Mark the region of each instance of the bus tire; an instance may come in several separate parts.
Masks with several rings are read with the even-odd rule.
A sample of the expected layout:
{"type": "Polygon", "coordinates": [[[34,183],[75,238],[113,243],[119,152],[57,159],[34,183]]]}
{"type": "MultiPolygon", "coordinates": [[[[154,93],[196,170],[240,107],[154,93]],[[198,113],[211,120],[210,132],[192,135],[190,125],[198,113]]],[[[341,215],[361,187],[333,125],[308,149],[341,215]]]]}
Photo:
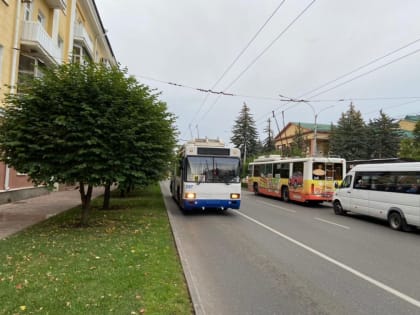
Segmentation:
{"type": "Polygon", "coordinates": [[[407,232],[411,230],[405,220],[398,211],[392,211],[388,216],[388,222],[390,227],[395,230],[402,231],[407,231],[407,232]]]}
{"type": "Polygon", "coordinates": [[[345,213],[345,211],[344,211],[342,206],[340,202],[336,200],[337,201],[334,201],[333,205],[334,213],[337,215],[344,215],[345,213]]]}
{"type": "Polygon", "coordinates": [[[259,184],[255,183],[253,185],[253,190],[255,195],[258,195],[259,193],[258,189],[258,185],[259,184]]]}
{"type": "Polygon", "coordinates": [[[289,195],[289,191],[287,187],[283,187],[282,190],[282,200],[286,202],[289,202],[290,200],[289,195]]]}

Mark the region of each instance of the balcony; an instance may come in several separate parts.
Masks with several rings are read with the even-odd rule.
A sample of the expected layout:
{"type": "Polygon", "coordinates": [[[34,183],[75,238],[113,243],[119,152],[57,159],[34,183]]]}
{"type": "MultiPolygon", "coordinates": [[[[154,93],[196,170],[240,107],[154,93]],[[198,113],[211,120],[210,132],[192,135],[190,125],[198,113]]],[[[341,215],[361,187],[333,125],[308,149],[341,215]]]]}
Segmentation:
{"type": "Polygon", "coordinates": [[[21,39],[21,51],[26,52],[35,57],[37,57],[44,61],[47,64],[62,64],[62,54],[61,50],[56,43],[50,36],[39,22],[31,21],[24,21],[23,23],[21,39]]]}
{"type": "Polygon", "coordinates": [[[92,59],[94,56],[93,54],[94,50],[94,46],[85,28],[80,24],[76,24],[74,28],[74,41],[77,43],[81,45],[86,49],[92,59]]]}
{"type": "Polygon", "coordinates": [[[66,5],[66,0],[46,0],[47,5],[51,8],[56,9],[64,10],[66,8],[67,4],[66,5]]]}

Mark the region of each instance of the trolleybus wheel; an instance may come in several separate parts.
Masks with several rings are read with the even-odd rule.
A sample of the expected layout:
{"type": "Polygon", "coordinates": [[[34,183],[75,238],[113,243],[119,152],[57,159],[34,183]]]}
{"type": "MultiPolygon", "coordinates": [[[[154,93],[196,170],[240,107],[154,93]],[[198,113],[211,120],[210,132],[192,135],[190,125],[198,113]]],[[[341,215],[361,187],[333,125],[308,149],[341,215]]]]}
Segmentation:
{"type": "Polygon", "coordinates": [[[258,195],[259,193],[258,189],[258,185],[259,184],[255,183],[253,185],[253,190],[255,195],[258,195]]]}
{"type": "Polygon", "coordinates": [[[282,190],[282,197],[283,201],[288,202],[290,201],[289,195],[289,191],[287,187],[284,187],[282,190]]]}

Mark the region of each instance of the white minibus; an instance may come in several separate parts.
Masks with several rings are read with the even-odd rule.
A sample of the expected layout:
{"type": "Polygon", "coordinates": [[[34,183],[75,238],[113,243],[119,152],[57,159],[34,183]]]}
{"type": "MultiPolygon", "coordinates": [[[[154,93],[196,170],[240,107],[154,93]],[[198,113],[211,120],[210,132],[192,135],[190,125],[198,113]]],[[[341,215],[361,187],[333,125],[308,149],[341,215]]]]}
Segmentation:
{"type": "Polygon", "coordinates": [[[407,163],[365,164],[357,165],[348,172],[341,184],[336,190],[333,197],[333,206],[335,214],[340,215],[345,215],[348,211],[387,220],[391,228],[397,230],[410,231],[412,226],[420,227],[420,162],[409,162],[407,163]]]}

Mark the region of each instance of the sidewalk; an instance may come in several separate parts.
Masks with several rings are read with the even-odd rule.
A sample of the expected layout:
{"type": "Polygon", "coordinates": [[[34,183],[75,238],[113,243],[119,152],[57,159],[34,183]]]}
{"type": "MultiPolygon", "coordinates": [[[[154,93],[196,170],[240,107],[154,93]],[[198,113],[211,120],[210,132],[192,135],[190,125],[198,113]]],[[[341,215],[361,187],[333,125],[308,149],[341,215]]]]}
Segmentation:
{"type": "MultiPolygon", "coordinates": [[[[46,219],[57,214],[70,209],[81,204],[80,194],[79,190],[71,190],[54,192],[41,196],[17,201],[13,203],[3,204],[0,205],[0,240],[19,231],[46,219]]],[[[104,187],[94,187],[92,194],[92,200],[98,196],[104,193],[104,187]]]]}

